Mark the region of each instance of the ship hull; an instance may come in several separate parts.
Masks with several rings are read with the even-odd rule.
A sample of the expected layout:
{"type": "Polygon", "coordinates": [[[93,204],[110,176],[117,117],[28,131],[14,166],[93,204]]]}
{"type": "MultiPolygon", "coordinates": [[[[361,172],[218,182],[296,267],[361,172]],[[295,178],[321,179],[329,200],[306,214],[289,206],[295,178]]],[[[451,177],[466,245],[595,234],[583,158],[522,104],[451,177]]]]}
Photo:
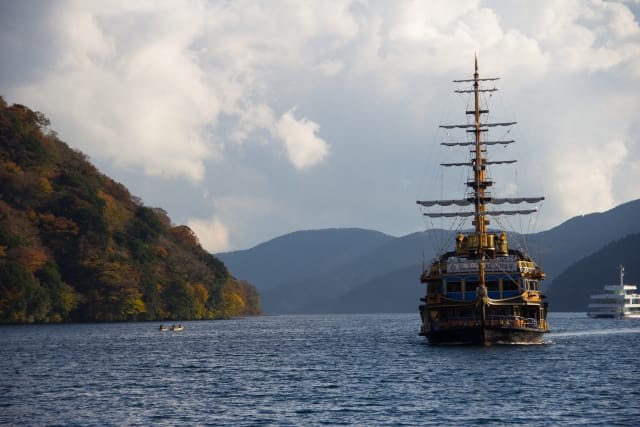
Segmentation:
{"type": "Polygon", "coordinates": [[[440,330],[429,331],[423,334],[431,345],[523,345],[533,344],[544,344],[544,333],[547,332],[542,330],[503,328],[498,329],[482,327],[476,327],[440,330]]]}

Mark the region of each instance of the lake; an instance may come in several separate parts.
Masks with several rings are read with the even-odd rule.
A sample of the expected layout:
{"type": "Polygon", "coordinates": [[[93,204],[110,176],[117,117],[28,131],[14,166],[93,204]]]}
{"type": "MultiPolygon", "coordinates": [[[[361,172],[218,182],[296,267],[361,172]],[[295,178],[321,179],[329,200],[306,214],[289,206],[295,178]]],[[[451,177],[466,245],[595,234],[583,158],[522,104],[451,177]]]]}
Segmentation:
{"type": "Polygon", "coordinates": [[[418,313],[404,314],[267,316],[219,321],[184,322],[184,332],[159,332],[159,322],[141,323],[0,326],[0,357],[3,367],[0,377],[0,425],[357,425],[524,425],[528,426],[587,425],[640,425],[640,376],[638,372],[640,348],[640,320],[588,319],[584,313],[552,313],[549,318],[552,330],[545,345],[531,346],[462,347],[436,347],[427,345],[424,338],[417,335],[420,324],[418,313]]]}

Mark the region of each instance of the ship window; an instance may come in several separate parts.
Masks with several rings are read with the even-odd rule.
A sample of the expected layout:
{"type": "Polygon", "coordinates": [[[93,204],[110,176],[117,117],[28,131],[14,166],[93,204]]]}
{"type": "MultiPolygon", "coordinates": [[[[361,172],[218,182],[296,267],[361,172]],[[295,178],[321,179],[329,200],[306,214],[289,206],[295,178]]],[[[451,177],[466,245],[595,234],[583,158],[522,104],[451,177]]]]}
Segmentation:
{"type": "Polygon", "coordinates": [[[486,284],[488,292],[495,292],[499,291],[499,282],[497,281],[490,281],[486,284]]]}
{"type": "Polygon", "coordinates": [[[461,283],[459,282],[451,282],[447,283],[447,292],[461,292],[461,283]]]}
{"type": "Polygon", "coordinates": [[[490,307],[487,313],[490,319],[501,319],[511,314],[511,313],[510,309],[501,307],[497,307],[493,306],[495,307],[490,307]]]}
{"type": "Polygon", "coordinates": [[[518,283],[511,280],[508,280],[503,283],[503,290],[506,291],[518,291],[519,289],[518,283]]]}
{"type": "Polygon", "coordinates": [[[466,282],[466,291],[469,292],[475,292],[478,286],[478,283],[476,282],[466,282]]]}
{"type": "Polygon", "coordinates": [[[525,279],[524,281],[526,290],[535,290],[535,291],[539,290],[539,282],[536,280],[531,280],[525,279]]]}

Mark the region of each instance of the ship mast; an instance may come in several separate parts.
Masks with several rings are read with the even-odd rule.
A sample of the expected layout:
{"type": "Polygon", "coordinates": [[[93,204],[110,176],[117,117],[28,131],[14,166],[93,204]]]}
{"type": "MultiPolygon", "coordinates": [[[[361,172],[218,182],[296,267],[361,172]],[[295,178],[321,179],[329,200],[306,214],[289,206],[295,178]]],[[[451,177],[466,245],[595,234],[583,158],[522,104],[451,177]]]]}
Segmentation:
{"type": "MultiPolygon", "coordinates": [[[[488,216],[514,215],[535,213],[538,209],[498,210],[487,210],[488,205],[535,203],[542,201],[545,197],[511,197],[503,198],[493,197],[487,189],[494,184],[492,180],[486,176],[487,165],[515,163],[515,160],[509,160],[487,161],[486,156],[487,146],[512,144],[515,140],[491,140],[485,137],[491,127],[508,127],[516,124],[516,122],[483,122],[482,118],[489,113],[489,109],[482,109],[480,95],[485,92],[496,92],[496,88],[481,88],[483,82],[500,80],[497,78],[480,78],[477,57],[475,57],[475,67],[472,79],[453,80],[454,83],[469,83],[473,86],[469,89],[462,89],[453,91],[459,93],[473,95],[474,101],[472,110],[465,111],[467,116],[473,116],[473,124],[469,119],[466,124],[439,125],[445,129],[465,129],[467,135],[474,137],[463,141],[451,142],[444,142],[440,144],[447,147],[466,146],[470,148],[470,162],[441,163],[442,166],[463,166],[470,167],[474,177],[468,180],[466,184],[471,190],[465,199],[433,200],[418,200],[418,204],[428,208],[435,206],[473,206],[473,212],[466,211],[452,212],[422,212],[425,216],[433,218],[449,217],[473,217],[474,232],[463,239],[469,242],[474,241],[468,247],[480,261],[480,268],[483,269],[482,260],[485,256],[486,249],[490,248],[487,227],[489,223],[488,216]]],[[[484,285],[484,274],[480,275],[484,285]]]]}
{"type": "Polygon", "coordinates": [[[473,87],[474,89],[474,119],[475,126],[474,130],[475,138],[475,158],[472,162],[474,171],[475,209],[475,229],[477,237],[478,247],[479,285],[482,295],[487,296],[485,279],[483,242],[486,231],[486,222],[484,216],[486,211],[485,198],[485,179],[484,181],[485,170],[484,161],[482,156],[481,135],[481,115],[479,95],[479,75],[477,57],[475,55],[475,66],[473,87]]]}
{"type": "Polygon", "coordinates": [[[474,116],[475,152],[475,158],[472,162],[474,171],[474,179],[473,186],[475,194],[474,200],[475,210],[475,230],[478,236],[479,250],[482,248],[480,243],[482,239],[481,237],[486,231],[486,222],[484,216],[486,211],[485,196],[485,171],[484,160],[482,156],[481,133],[481,113],[479,95],[480,97],[479,86],[479,77],[477,57],[475,57],[475,71],[473,76],[474,100],[474,108],[473,112],[474,116]]]}

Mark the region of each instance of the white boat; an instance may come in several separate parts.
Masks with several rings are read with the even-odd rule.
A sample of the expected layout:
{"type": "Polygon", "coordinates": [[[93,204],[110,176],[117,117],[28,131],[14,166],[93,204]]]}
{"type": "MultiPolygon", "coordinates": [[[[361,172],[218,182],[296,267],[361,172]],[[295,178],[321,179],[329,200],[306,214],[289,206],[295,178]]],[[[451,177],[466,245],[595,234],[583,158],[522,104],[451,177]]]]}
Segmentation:
{"type": "Polygon", "coordinates": [[[637,291],[637,286],[632,284],[624,284],[624,268],[621,264],[620,269],[620,283],[617,285],[608,285],[603,288],[607,293],[591,295],[590,302],[587,313],[589,317],[596,318],[640,318],[640,295],[637,291]]]}

